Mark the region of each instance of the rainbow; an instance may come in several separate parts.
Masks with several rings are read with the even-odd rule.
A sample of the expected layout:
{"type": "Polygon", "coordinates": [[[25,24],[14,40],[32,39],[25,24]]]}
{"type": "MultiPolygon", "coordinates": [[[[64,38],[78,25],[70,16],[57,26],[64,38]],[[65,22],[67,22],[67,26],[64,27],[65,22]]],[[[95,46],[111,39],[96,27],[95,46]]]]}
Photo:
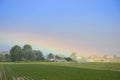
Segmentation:
{"type": "Polygon", "coordinates": [[[76,47],[73,45],[67,44],[69,43],[64,42],[64,40],[59,40],[53,37],[48,36],[44,35],[33,34],[27,33],[13,33],[15,34],[11,33],[4,34],[6,33],[2,34],[0,38],[1,38],[0,44],[5,44],[9,46],[20,45],[21,47],[26,44],[30,44],[33,48],[33,49],[37,50],[35,49],[39,50],[43,51],[43,52],[48,54],[49,53],[58,54],[69,55],[73,52],[74,52],[78,53],[76,54],[78,55],[82,56],[81,55],[85,56],[90,54],[90,50],[89,52],[86,47],[82,46],[80,48],[76,47]]]}
{"type": "Polygon", "coordinates": [[[66,55],[70,54],[70,51],[66,49],[69,48],[71,50],[70,48],[62,43],[58,42],[57,40],[53,40],[52,38],[39,35],[40,36],[36,35],[30,34],[21,33],[23,34],[19,33],[21,34],[15,33],[16,34],[11,34],[7,33],[9,34],[2,34],[0,38],[1,38],[0,41],[1,44],[8,44],[6,45],[11,46],[12,44],[12,46],[17,44],[18,45],[23,46],[25,44],[29,44],[34,48],[32,49],[37,49],[45,52],[49,52],[50,53],[51,52],[57,54],[61,54],[61,53],[66,55]]]}

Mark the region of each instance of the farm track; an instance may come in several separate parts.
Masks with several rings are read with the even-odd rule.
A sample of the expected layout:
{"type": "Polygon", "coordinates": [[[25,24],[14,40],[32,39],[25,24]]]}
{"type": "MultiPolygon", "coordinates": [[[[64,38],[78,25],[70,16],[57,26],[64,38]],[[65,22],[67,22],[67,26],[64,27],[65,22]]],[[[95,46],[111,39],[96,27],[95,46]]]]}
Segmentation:
{"type": "Polygon", "coordinates": [[[2,64],[1,67],[0,76],[0,80],[2,80],[2,64]]]}
{"type": "Polygon", "coordinates": [[[2,80],[2,73],[0,71],[0,80],[2,80]]]}
{"type": "Polygon", "coordinates": [[[12,80],[34,80],[29,78],[28,78],[24,76],[25,77],[15,77],[13,72],[11,71],[9,67],[6,67],[2,65],[2,72],[0,74],[0,80],[2,80],[2,77],[3,76],[5,77],[3,79],[6,80],[11,79],[9,78],[12,77],[12,80]],[[3,73],[4,74],[2,74],[2,73],[3,73]],[[8,76],[8,79],[7,78],[8,76]]]}
{"type": "Polygon", "coordinates": [[[2,77],[4,77],[4,80],[6,80],[6,78],[5,69],[3,65],[2,66],[2,74],[3,72],[2,77]]]}
{"type": "Polygon", "coordinates": [[[18,77],[14,80],[34,80],[29,78],[28,78],[24,76],[25,77],[18,77]]]}

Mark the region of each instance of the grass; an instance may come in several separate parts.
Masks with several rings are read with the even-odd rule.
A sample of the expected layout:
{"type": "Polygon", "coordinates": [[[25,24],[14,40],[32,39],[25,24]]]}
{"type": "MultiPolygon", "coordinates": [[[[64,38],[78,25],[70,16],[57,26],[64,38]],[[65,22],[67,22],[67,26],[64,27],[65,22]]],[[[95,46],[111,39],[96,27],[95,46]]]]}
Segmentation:
{"type": "MultiPolygon", "coordinates": [[[[35,80],[120,80],[120,71],[117,70],[120,70],[120,63],[57,63],[51,62],[51,63],[46,62],[42,62],[40,63],[36,62],[34,63],[20,63],[4,64],[4,68],[5,67],[7,74],[8,72],[10,73],[16,77],[16,78],[19,77],[24,77],[35,80]]],[[[10,78],[8,79],[10,80],[10,78]]],[[[8,75],[9,77],[9,74],[8,75]]]]}

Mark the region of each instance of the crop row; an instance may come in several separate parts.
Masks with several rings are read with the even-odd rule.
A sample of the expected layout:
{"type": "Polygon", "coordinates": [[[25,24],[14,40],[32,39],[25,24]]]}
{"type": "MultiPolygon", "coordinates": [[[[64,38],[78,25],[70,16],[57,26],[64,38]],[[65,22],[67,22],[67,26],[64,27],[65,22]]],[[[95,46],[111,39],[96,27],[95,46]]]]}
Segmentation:
{"type": "Polygon", "coordinates": [[[8,65],[2,65],[2,74],[1,79],[4,80],[34,80],[30,78],[28,78],[25,76],[17,76],[17,75],[12,68],[8,65]]]}

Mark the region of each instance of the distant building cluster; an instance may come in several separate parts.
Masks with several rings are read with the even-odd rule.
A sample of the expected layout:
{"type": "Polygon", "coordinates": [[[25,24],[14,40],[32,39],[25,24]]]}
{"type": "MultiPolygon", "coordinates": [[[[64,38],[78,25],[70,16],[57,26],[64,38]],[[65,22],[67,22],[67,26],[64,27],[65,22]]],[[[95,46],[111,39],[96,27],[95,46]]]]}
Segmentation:
{"type": "MultiPolygon", "coordinates": [[[[66,57],[56,56],[52,54],[49,54],[46,58],[46,60],[58,62],[66,62],[70,61],[81,62],[120,62],[120,56],[114,55],[109,55],[97,56],[99,55],[95,56],[97,55],[86,57],[77,56],[73,58],[73,54],[71,57],[64,58],[66,57]]],[[[75,55],[74,54],[74,56],[75,56],[75,55]]]]}
{"type": "Polygon", "coordinates": [[[87,57],[77,57],[76,61],[77,60],[79,62],[120,62],[120,56],[112,55],[113,56],[109,55],[104,55],[102,56],[90,56],[86,58],[87,57]]]}
{"type": "Polygon", "coordinates": [[[67,61],[64,57],[60,56],[54,55],[52,53],[48,54],[48,56],[46,58],[46,60],[58,62],[66,62],[67,61]]]}

